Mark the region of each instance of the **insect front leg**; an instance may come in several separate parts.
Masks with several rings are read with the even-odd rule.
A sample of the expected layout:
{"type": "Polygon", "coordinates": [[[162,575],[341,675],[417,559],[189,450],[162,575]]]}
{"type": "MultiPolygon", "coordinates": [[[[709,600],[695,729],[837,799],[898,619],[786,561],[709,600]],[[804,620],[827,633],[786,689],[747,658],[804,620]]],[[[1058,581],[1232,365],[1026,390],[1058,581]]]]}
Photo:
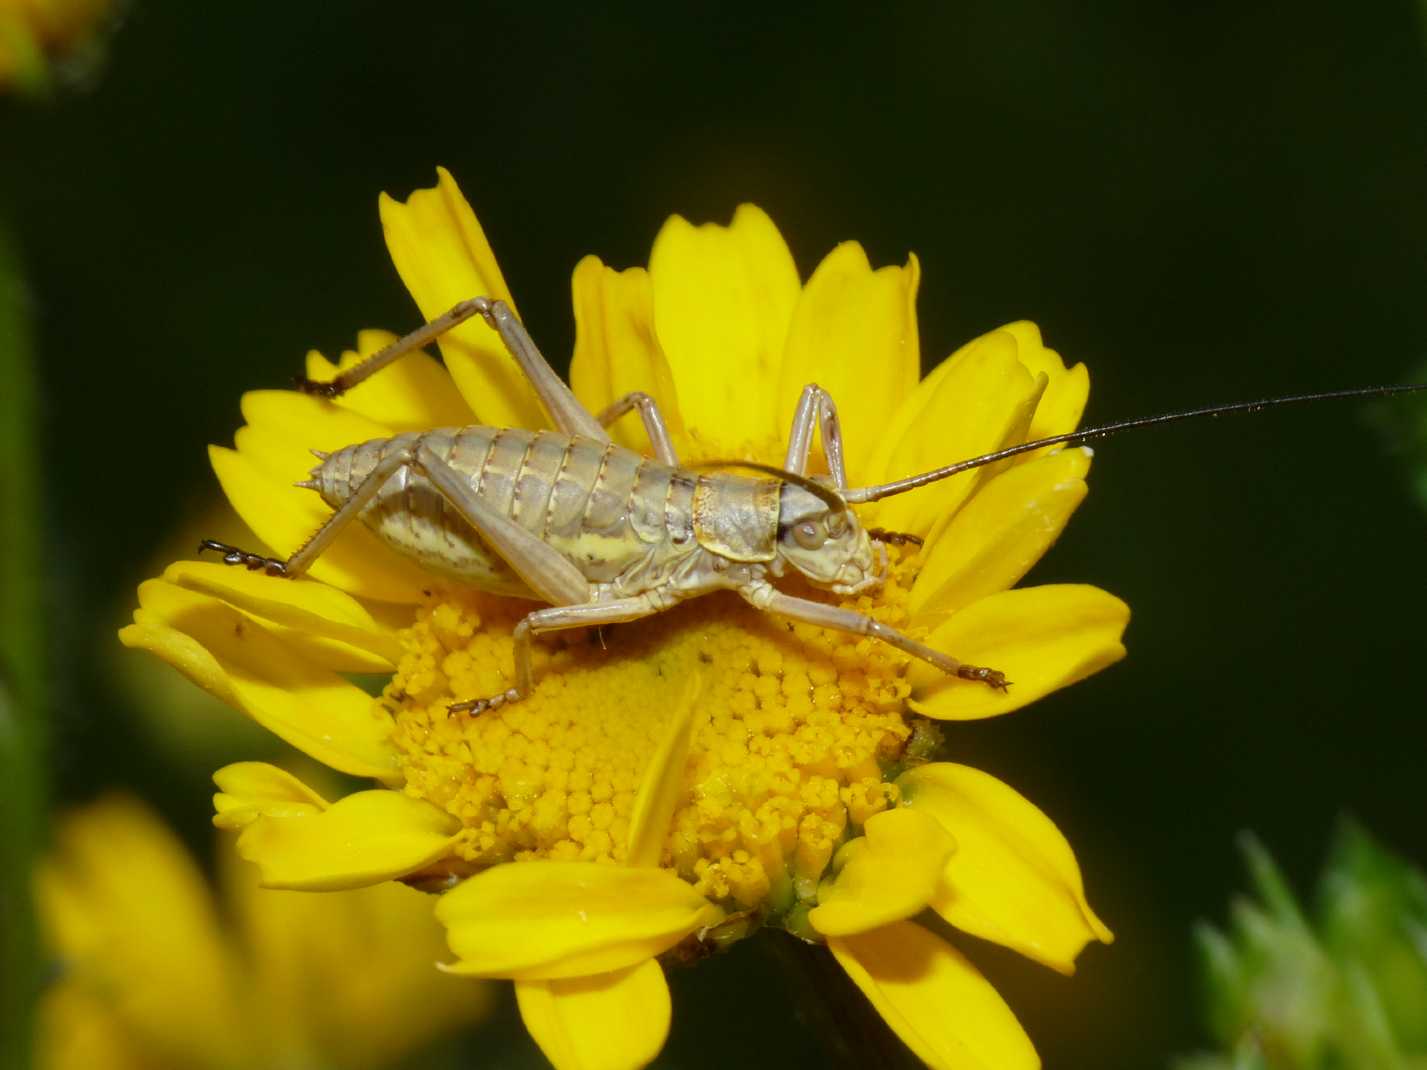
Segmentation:
{"type": "Polygon", "coordinates": [[[899,631],[860,613],[815,601],[786,595],[765,583],[739,589],[739,594],[757,608],[810,624],[860,635],[870,636],[931,664],[946,673],[965,680],[981,682],[1004,692],[1011,684],[999,670],[966,664],[909,637],[899,631]]]}
{"type": "MultiPolygon", "coordinates": [[[[836,406],[830,394],[816,383],[809,383],[802,391],[790,431],[788,447],[783,468],[800,475],[805,474],[810,451],[814,426],[818,427],[835,488],[841,491],[847,486],[842,438],[836,406]]],[[[867,531],[874,541],[897,545],[922,545],[922,538],[913,535],[874,528],[867,531]]]]}
{"type": "Polygon", "coordinates": [[[533,611],[522,619],[514,630],[514,651],[515,686],[492,697],[455,703],[447,707],[450,713],[465,712],[478,713],[520,700],[528,695],[533,685],[531,643],[533,636],[561,630],[627,622],[651,615],[662,609],[662,604],[647,594],[607,602],[570,606],[559,606],[533,611]]]}
{"type": "Polygon", "coordinates": [[[632,409],[637,408],[656,458],[662,463],[671,467],[678,467],[678,458],[661,412],[655,400],[642,390],[628,393],[597,415],[599,423],[606,427],[632,409]]]}
{"type": "Polygon", "coordinates": [[[783,468],[799,475],[805,475],[811,446],[813,428],[816,423],[834,487],[840,490],[847,486],[843,446],[836,406],[828,392],[815,383],[809,383],[803,388],[795,413],[789,436],[788,447],[783,468]]]}

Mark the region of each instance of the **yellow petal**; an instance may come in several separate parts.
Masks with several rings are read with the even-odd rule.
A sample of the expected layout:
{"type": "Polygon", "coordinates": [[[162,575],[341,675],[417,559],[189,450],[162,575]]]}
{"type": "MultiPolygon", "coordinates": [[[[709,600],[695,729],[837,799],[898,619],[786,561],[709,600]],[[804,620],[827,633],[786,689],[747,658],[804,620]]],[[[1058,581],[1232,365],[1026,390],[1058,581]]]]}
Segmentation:
{"type": "Polygon", "coordinates": [[[516,982],[516,997],[524,1024],[555,1070],[639,1070],[657,1057],[667,1037],[671,1016],[671,1002],[663,969],[651,958],[639,964],[609,973],[560,980],[516,982]]]}
{"type": "Polygon", "coordinates": [[[337,672],[375,673],[392,672],[402,653],[397,635],[379,624],[359,602],[335,588],[307,579],[284,579],[214,562],[176,562],[165,570],[163,578],[169,583],[218,598],[265,622],[281,626],[285,640],[296,651],[337,672]]]}
{"type": "Polygon", "coordinates": [[[1038,326],[1028,321],[1021,321],[999,328],[1017,338],[1018,358],[1032,375],[1045,374],[1048,380],[1046,389],[1040,400],[1026,437],[1030,439],[1049,437],[1072,431],[1078,426],[1088,397],[1089,385],[1088,371],[1082,362],[1067,368],[1058,352],[1044,347],[1038,326]]]}
{"type": "Polygon", "coordinates": [[[913,391],[921,373],[915,303],[920,271],[916,256],[910,257],[905,268],[885,267],[874,272],[860,244],[845,241],[824,258],[805,286],[794,311],[778,387],[780,429],[789,427],[802,386],[815,381],[829,392],[838,407],[850,480],[866,480],[870,458],[898,407],[913,391]]]}
{"type": "Polygon", "coordinates": [[[286,462],[277,475],[295,477],[313,465],[310,449],[319,449],[331,452],[347,446],[390,436],[390,430],[385,425],[329,401],[293,391],[277,390],[259,390],[246,392],[240,401],[240,410],[246,423],[254,427],[268,429],[282,436],[299,458],[300,467],[295,473],[286,462]]]}
{"type": "Polygon", "coordinates": [[[544,980],[567,978],[622,969],[662,953],[694,931],[717,920],[721,913],[689,885],[666,870],[582,862],[521,861],[496,866],[470,878],[441,898],[436,909],[438,919],[447,926],[449,945],[460,961],[446,968],[466,975],[544,980]]]}
{"type": "Polygon", "coordinates": [[[238,854],[259,866],[264,887],[312,890],[329,890],[361,887],[410,874],[445,856],[450,850],[460,821],[426,801],[391,790],[377,789],[346,796],[317,813],[274,812],[260,815],[246,825],[238,839],[238,854]]]}
{"type": "Polygon", "coordinates": [[[260,816],[310,816],[326,809],[329,805],[325,799],[287,771],[263,762],[239,762],[223,767],[214,774],[213,779],[221,791],[214,796],[215,811],[214,824],[221,828],[237,829],[244,827],[260,816]]]}
{"type": "Polygon", "coordinates": [[[702,456],[724,455],[777,435],[776,420],[787,401],[776,396],[784,347],[799,288],[797,269],[783,239],[768,216],[753,205],[741,205],[728,227],[706,224],[696,228],[680,216],[671,217],[655,240],[650,261],[655,326],[676,386],[684,420],[702,456]]]}
{"type": "Polygon", "coordinates": [[[239,1022],[236,956],[223,938],[219,918],[201,871],[176,837],[141,803],[124,797],[107,797],[59,822],[51,855],[36,871],[35,903],[53,959],[65,965],[56,982],[92,993],[124,1025],[124,1032],[150,1054],[144,1065],[212,1066],[215,1051],[232,1053],[240,1062],[248,1052],[239,1022]]]}
{"type": "Polygon", "coordinates": [[[987,481],[924,551],[924,564],[909,595],[908,609],[920,624],[956,611],[983,596],[1008,589],[1020,580],[1055,541],[1087,491],[1085,478],[1090,466],[1091,451],[1079,448],[1050,453],[1003,471],[987,481]]]}
{"type": "MultiPolygon", "coordinates": [[[[869,467],[873,483],[888,482],[987,453],[1024,437],[1042,385],[1016,360],[1016,340],[1003,332],[993,332],[969,343],[932,372],[900,407],[883,435],[869,467]]],[[[970,471],[859,510],[869,523],[895,531],[924,536],[940,521],[951,516],[989,474],[985,469],[970,471]]]]}
{"type": "Polygon", "coordinates": [[[139,586],[140,609],[133,614],[135,623],[119,632],[123,643],[155,653],[203,688],[249,716],[281,738],[330,767],[359,776],[390,778],[397,774],[397,754],[390,741],[391,721],[378,702],[333,672],[314,665],[293,653],[283,641],[240,611],[216,599],[152,579],[139,586]]]}
{"type": "Polygon", "coordinates": [[[994,716],[1015,710],[1055,690],[1070,685],[1120,660],[1126,652],[1120,640],[1130,617],[1128,605],[1108,593],[1087,585],[1050,585],[1006,591],[980,599],[951,616],[924,641],[962,661],[1003,671],[1012,685],[1004,693],[977,682],[954,679],[921,662],[914,662],[909,677],[912,687],[911,707],[923,715],[944,720],[967,720],[994,716]]]}
{"type": "Polygon", "coordinates": [[[684,772],[694,725],[694,708],[703,683],[696,670],[690,677],[655,753],[644,770],[640,788],[631,812],[628,840],[627,863],[632,866],[657,866],[661,863],[666,841],[675,810],[684,793],[684,772]]]}
{"type": "MultiPolygon", "coordinates": [[[[443,366],[423,351],[406,355],[336,399],[335,404],[381,425],[391,433],[468,425],[475,422],[474,415],[443,366]]],[[[316,351],[308,352],[306,375],[313,380],[325,382],[396,341],[398,336],[388,331],[370,329],[359,332],[356,351],[346,350],[336,366],[316,351]]]]}
{"type": "Polygon", "coordinates": [[[933,817],[903,807],[876,814],[865,823],[863,836],[850,841],[840,849],[832,864],[836,874],[819,886],[818,905],[808,915],[814,929],[826,936],[842,936],[866,931],[919,913],[936,894],[945,864],[957,845],[933,817]]]}
{"type": "MultiPolygon", "coordinates": [[[[234,450],[213,446],[209,450],[210,462],[228,500],[262,542],[280,557],[285,557],[302,545],[330,516],[332,512],[315,493],[290,485],[297,479],[275,477],[250,458],[234,450]]],[[[307,571],[312,578],[360,596],[381,601],[413,603],[421,599],[423,586],[430,583],[430,577],[382,543],[377,536],[357,522],[349,525],[307,571]]]]}
{"type": "Polygon", "coordinates": [[[901,921],[866,933],[829,939],[828,945],[838,961],[891,1028],[916,1055],[935,1070],[1034,1070],[1040,1066],[1038,1057],[1016,1018],[996,991],[961,954],[934,934],[911,922],[901,921]]]}
{"type": "Polygon", "coordinates": [[[979,770],[950,763],[931,763],[912,770],[897,780],[906,806],[935,818],[956,839],[959,850],[945,866],[943,885],[930,905],[949,923],[972,934],[1012,948],[1065,974],[1073,973],[1075,956],[1093,939],[1108,943],[1114,938],[1086,902],[1081,874],[1069,843],[1045,814],[1006,784],[979,770]]]}
{"type": "MultiPolygon", "coordinates": [[[[378,205],[389,252],[401,278],[428,322],[463,301],[480,295],[503,300],[515,307],[481,226],[450,174],[443,168],[437,168],[437,187],[414,191],[404,204],[383,194],[378,205]]],[[[439,342],[449,372],[480,423],[502,427],[547,427],[548,421],[533,390],[493,329],[475,316],[443,335],[439,342]]]]}
{"type": "MultiPolygon", "coordinates": [[[[594,256],[585,256],[576,267],[572,279],[572,296],[576,325],[576,338],[570,372],[571,386],[577,397],[595,415],[631,392],[644,391],[656,402],[676,443],[684,432],[671,370],[655,334],[651,288],[648,273],[638,267],[619,272],[605,266],[594,256]]],[[[610,427],[611,436],[620,444],[647,454],[650,444],[637,413],[629,413],[610,427]]]]}

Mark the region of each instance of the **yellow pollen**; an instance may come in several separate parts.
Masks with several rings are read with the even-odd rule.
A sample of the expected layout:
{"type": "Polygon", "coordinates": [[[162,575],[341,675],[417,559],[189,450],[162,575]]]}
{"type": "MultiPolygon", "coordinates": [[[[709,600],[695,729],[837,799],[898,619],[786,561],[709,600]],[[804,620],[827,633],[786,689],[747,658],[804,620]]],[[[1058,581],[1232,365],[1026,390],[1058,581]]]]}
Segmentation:
{"type": "MultiPolygon", "coordinates": [[[[641,622],[558,634],[535,642],[536,687],[524,701],[478,715],[448,714],[448,704],[503,692],[512,681],[512,629],[531,604],[464,591],[439,593],[421,607],[403,637],[405,655],[382,698],[396,713],[395,733],[408,793],[440,805],[463,823],[450,867],[457,874],[512,860],[548,859],[624,862],[630,819],[645,767],[664,733],[686,679],[697,670],[704,684],[696,704],[691,746],[662,861],[711,899],[735,909],[780,912],[814,896],[820,876],[840,842],[870,817],[897,802],[897,789],[882,777],[900,758],[913,729],[906,719],[906,656],[878,641],[794,623],[758,612],[731,593],[704,596],[641,622]]],[[[890,572],[882,588],[844,603],[899,628],[907,627],[906,596],[920,560],[914,553],[892,548],[890,572]]]]}

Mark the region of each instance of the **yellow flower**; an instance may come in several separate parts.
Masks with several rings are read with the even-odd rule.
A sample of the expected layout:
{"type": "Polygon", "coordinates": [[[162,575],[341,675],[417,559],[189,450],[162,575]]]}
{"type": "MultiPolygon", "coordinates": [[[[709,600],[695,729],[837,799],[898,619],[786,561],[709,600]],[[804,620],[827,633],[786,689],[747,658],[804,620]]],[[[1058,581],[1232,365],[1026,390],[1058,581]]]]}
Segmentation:
{"type": "Polygon", "coordinates": [[[225,903],[217,905],[196,864],[155,815],[134,799],[114,796],[103,799],[60,822],[54,851],[36,872],[36,900],[58,973],[40,1005],[38,1065],[49,1070],[136,1067],[226,1068],[313,1065],[354,1068],[386,1065],[454,1025],[478,1018],[490,1000],[429,969],[441,942],[423,895],[393,884],[326,897],[259,889],[254,868],[235,859],[222,864],[225,903]]]}
{"type": "MultiPolygon", "coordinates": [[[[933,1067],[1033,1067],[1037,1057],[1009,1008],[958,950],[913,919],[929,908],[957,927],[1068,973],[1086,942],[1111,938],[1086,902],[1073,852],[1051,821],[1009,786],[963,765],[929,761],[943,722],[1004,714],[1117,661],[1128,607],[1088,585],[1013,588],[1052,543],[1086,492],[1089,450],[1042,450],[858,509],[862,522],[923,539],[923,548],[891,546],[885,583],[844,603],[961,659],[1005,671],[1008,691],[948,677],[880,642],[771,617],[728,595],[707,595],[635,624],[538,643],[538,684],[527,699],[475,717],[448,714],[448,705],[509,687],[513,628],[530,604],[451,586],[397,554],[366,529],[349,527],[297,582],[187,561],[144,584],[125,644],[149,649],[310,756],[381,786],[329,803],[271,766],[243,765],[219,772],[218,823],[243,829],[238,848],[275,888],[339,888],[396,878],[445,892],[437,908],[456,959],[451,972],[514,979],[526,1025],[558,1068],[643,1066],[661,1049],[669,998],[660,964],[774,925],[827,946],[889,1025],[933,1067]],[[393,673],[376,702],[344,674],[393,673]]],[[[615,272],[588,256],[572,277],[577,336],[570,381],[593,412],[636,389],[657,400],[682,458],[739,457],[777,464],[800,387],[816,380],[838,401],[853,486],[882,482],[1077,426],[1089,387],[1084,366],[1066,367],[1030,323],[1015,323],[970,342],[918,383],[917,262],[873,270],[856,242],[839,245],[802,284],[783,238],[761,210],[744,205],[727,228],[670,219],[656,239],[648,268],[615,272]]],[[[544,426],[542,409],[490,328],[473,318],[440,339],[445,364],[413,355],[331,403],[286,391],[249,392],[234,449],[213,448],[213,466],[234,508],[276,554],[293,552],[328,515],[317,496],[298,486],[318,451],[441,425],[544,426]]],[[[380,206],[395,267],[428,320],[475,294],[511,300],[479,223],[444,170],[436,187],[380,206]]],[[[336,366],[311,353],[307,374],[321,380],[383,346],[392,336],[368,330],[336,366]]],[[[637,420],[627,416],[610,430],[623,445],[648,449],[637,420]]]]}
{"type": "Polygon", "coordinates": [[[55,58],[83,47],[92,37],[111,6],[111,0],[0,0],[0,87],[13,84],[24,86],[43,83],[47,58],[55,58]]]}

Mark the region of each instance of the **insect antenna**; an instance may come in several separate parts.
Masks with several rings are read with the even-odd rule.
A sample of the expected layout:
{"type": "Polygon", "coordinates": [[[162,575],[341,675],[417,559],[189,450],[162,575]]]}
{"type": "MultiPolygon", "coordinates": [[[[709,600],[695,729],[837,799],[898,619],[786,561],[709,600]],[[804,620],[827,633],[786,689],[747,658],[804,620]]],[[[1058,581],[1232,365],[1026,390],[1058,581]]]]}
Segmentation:
{"type": "Polygon", "coordinates": [[[712,468],[731,467],[752,470],[771,475],[805,489],[828,505],[830,509],[838,513],[845,512],[848,504],[840,492],[814,479],[771,465],[739,459],[714,459],[689,463],[686,467],[697,468],[712,468]]]}
{"type": "Polygon", "coordinates": [[[842,499],[849,504],[866,503],[901,494],[964,472],[1052,445],[1079,445],[1130,430],[1163,425],[1196,418],[1241,413],[1253,413],[1275,407],[1327,400],[1385,397],[1427,390],[1427,383],[1360,388],[1278,397],[1248,402],[1219,405],[1125,420],[1021,443],[900,480],[868,487],[847,489],[841,492],[842,499]]]}

